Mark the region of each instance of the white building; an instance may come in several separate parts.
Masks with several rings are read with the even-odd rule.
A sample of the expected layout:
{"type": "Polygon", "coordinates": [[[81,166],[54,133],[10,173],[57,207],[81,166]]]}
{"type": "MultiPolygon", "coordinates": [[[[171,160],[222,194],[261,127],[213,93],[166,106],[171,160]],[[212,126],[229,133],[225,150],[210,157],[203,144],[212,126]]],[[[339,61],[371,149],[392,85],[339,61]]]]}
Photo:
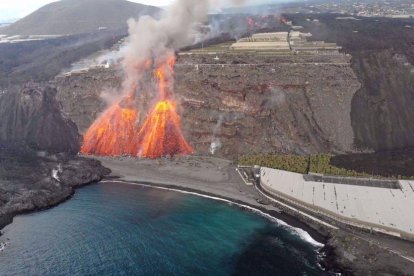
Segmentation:
{"type": "Polygon", "coordinates": [[[288,32],[278,32],[274,33],[259,33],[247,38],[243,38],[238,41],[231,46],[230,49],[234,50],[263,51],[280,51],[285,52],[283,51],[289,52],[290,50],[288,39],[288,32]]]}

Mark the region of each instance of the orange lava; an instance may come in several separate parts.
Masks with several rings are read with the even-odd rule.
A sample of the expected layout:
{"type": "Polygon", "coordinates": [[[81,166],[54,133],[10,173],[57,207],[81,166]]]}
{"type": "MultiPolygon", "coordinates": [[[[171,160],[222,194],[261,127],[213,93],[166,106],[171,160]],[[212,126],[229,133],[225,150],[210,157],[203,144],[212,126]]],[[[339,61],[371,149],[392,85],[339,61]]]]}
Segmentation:
{"type": "Polygon", "coordinates": [[[138,141],[141,145],[138,156],[148,158],[157,158],[168,155],[172,156],[177,155],[185,155],[190,154],[194,151],[186,141],[181,131],[180,124],[180,118],[176,111],[175,103],[168,100],[164,100],[157,103],[147,118],[138,136],[138,141]]]}
{"type": "Polygon", "coordinates": [[[171,56],[165,63],[160,65],[155,71],[155,76],[158,80],[158,101],[149,113],[142,127],[138,126],[139,113],[134,106],[132,98],[129,96],[113,105],[98,118],[89,129],[85,135],[81,152],[85,154],[92,154],[108,156],[115,156],[126,155],[137,156],[147,158],[157,158],[165,156],[184,155],[191,154],[193,151],[192,147],[186,142],[181,130],[181,119],[177,112],[177,105],[173,99],[171,90],[175,57],[171,56]]]}
{"type": "Polygon", "coordinates": [[[125,154],[132,155],[138,151],[139,145],[134,143],[132,138],[139,132],[137,121],[139,117],[139,113],[132,107],[123,107],[123,102],[119,101],[113,105],[108,109],[93,123],[84,136],[84,141],[81,149],[81,153],[88,154],[92,154],[108,156],[117,156],[125,154]]]}
{"type": "Polygon", "coordinates": [[[168,155],[185,155],[190,154],[194,151],[186,141],[181,130],[181,121],[179,116],[176,111],[176,104],[171,98],[171,93],[169,89],[171,86],[171,81],[176,57],[172,56],[168,58],[167,62],[158,67],[154,75],[158,78],[159,88],[159,100],[149,114],[144,123],[138,136],[138,142],[141,146],[137,156],[148,158],[157,158],[168,155]]]}

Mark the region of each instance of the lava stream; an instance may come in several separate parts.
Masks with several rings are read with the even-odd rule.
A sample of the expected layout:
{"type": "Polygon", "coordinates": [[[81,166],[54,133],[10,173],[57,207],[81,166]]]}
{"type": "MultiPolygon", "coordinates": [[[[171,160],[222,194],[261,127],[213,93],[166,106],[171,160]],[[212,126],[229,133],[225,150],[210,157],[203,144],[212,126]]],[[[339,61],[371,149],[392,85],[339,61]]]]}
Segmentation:
{"type": "Polygon", "coordinates": [[[137,138],[138,142],[141,146],[137,156],[148,158],[156,158],[168,155],[172,156],[177,155],[185,155],[190,154],[194,151],[186,141],[181,131],[180,124],[180,118],[176,111],[176,106],[174,102],[167,100],[162,100],[157,103],[147,118],[137,138]]]}
{"type": "Polygon", "coordinates": [[[172,92],[175,57],[172,55],[155,70],[155,76],[158,80],[158,98],[159,100],[148,114],[141,128],[138,126],[139,112],[135,109],[136,104],[132,97],[128,96],[113,105],[98,118],[89,129],[85,135],[81,152],[85,154],[92,154],[110,156],[128,155],[149,158],[157,158],[165,156],[184,155],[190,154],[194,151],[186,141],[181,130],[181,120],[176,110],[176,104],[173,98],[172,92]]]}
{"type": "Polygon", "coordinates": [[[107,110],[93,123],[84,136],[84,141],[81,149],[81,153],[88,154],[93,154],[107,156],[117,156],[125,154],[134,155],[139,149],[139,144],[135,144],[132,138],[139,132],[137,122],[139,115],[138,111],[130,106],[123,106],[124,102],[120,101],[113,105],[107,110]]]}

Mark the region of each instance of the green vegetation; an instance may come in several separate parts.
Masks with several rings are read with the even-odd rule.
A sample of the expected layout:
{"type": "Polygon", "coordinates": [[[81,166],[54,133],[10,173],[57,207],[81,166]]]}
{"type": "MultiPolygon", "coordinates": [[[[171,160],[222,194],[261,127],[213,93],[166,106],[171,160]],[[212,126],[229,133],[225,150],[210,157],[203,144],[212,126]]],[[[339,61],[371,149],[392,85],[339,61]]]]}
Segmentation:
{"type": "Polygon", "coordinates": [[[238,161],[239,165],[253,166],[256,165],[272,168],[284,170],[304,174],[308,173],[309,157],[304,156],[286,155],[277,155],[268,154],[264,155],[255,155],[245,156],[241,157],[238,161]]]}
{"type": "Polygon", "coordinates": [[[312,155],[308,157],[309,159],[310,166],[308,167],[310,168],[309,172],[328,175],[348,176],[351,177],[371,177],[373,176],[365,173],[359,173],[355,171],[342,168],[336,167],[331,164],[331,158],[334,156],[324,154],[320,154],[318,155],[312,155]]]}
{"type": "Polygon", "coordinates": [[[355,171],[336,167],[331,164],[332,155],[322,154],[306,156],[288,155],[282,155],[266,154],[264,155],[250,155],[241,157],[238,161],[239,165],[251,166],[256,165],[289,171],[303,174],[314,173],[328,175],[332,175],[352,177],[372,177],[372,175],[364,173],[359,173],[355,171]]]}

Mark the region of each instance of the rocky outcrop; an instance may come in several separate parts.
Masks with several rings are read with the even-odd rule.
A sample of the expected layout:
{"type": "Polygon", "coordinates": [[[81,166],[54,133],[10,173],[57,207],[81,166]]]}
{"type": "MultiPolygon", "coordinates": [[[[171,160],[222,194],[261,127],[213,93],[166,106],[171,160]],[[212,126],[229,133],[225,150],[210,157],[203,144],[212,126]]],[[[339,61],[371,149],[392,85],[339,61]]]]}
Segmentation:
{"type": "Polygon", "coordinates": [[[44,87],[33,84],[28,84],[19,91],[10,91],[0,97],[0,228],[11,221],[12,217],[17,214],[50,207],[59,203],[71,196],[74,192],[74,188],[83,185],[100,180],[106,175],[110,173],[109,169],[104,168],[99,161],[84,158],[76,157],[80,147],[80,138],[76,125],[62,114],[59,104],[56,100],[56,89],[49,86],[44,87]]]}
{"type": "Polygon", "coordinates": [[[36,151],[45,151],[53,153],[66,152],[64,153],[77,154],[80,148],[80,138],[77,127],[70,119],[65,117],[61,111],[60,106],[55,97],[57,92],[55,88],[49,86],[43,87],[36,85],[32,83],[25,86],[18,92],[11,91],[1,96],[0,97],[0,143],[8,148],[27,147],[36,151]]]}
{"type": "Polygon", "coordinates": [[[12,217],[21,213],[52,207],[68,198],[73,194],[76,187],[101,180],[106,175],[110,173],[109,169],[104,168],[99,161],[79,157],[67,159],[62,155],[49,155],[42,157],[33,156],[31,154],[11,152],[4,150],[0,152],[0,229],[7,224],[11,222],[12,217]]]}

